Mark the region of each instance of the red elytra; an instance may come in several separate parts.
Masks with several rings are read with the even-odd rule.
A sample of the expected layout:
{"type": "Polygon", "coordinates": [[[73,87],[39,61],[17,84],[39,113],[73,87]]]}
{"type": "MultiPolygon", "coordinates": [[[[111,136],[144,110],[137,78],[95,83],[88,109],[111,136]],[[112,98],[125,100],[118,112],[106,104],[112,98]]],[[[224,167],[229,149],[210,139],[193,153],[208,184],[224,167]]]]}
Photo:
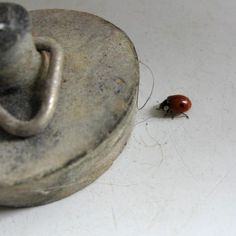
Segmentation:
{"type": "Polygon", "coordinates": [[[159,109],[163,110],[167,113],[178,114],[182,113],[183,114],[188,118],[188,116],[183,113],[187,111],[191,108],[192,104],[189,98],[183,95],[171,95],[173,96],[168,96],[167,99],[166,99],[160,104],[159,109]]]}

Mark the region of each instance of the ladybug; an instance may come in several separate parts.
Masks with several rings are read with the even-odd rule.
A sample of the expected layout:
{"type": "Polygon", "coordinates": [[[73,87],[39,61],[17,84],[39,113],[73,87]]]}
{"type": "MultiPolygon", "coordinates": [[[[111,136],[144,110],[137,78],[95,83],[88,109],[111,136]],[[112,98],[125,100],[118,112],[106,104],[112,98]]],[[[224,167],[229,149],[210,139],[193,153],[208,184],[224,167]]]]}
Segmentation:
{"type": "Polygon", "coordinates": [[[170,96],[169,96],[161,103],[157,109],[159,110],[163,110],[165,112],[165,116],[166,115],[170,114],[173,119],[175,115],[182,114],[187,118],[189,118],[187,114],[184,113],[189,110],[191,108],[192,104],[189,98],[183,95],[172,95],[170,96]]]}

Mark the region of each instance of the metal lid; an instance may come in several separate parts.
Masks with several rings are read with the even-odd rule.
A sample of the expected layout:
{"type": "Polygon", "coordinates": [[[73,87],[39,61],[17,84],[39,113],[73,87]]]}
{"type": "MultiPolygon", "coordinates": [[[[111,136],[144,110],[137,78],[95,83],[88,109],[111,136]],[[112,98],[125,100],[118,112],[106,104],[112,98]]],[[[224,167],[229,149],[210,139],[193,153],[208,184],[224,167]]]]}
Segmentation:
{"type": "MultiPolygon", "coordinates": [[[[60,10],[39,10],[30,12],[33,21],[33,37],[49,37],[57,41],[64,50],[64,64],[58,104],[52,120],[42,133],[28,138],[17,138],[1,130],[0,135],[0,205],[15,206],[30,206],[48,203],[62,198],[82,188],[93,181],[109,167],[122,149],[126,143],[132,127],[132,119],[136,109],[136,99],[139,76],[139,69],[137,56],[132,43],[123,31],[101,18],[90,14],[76,11],[60,10]]],[[[39,104],[34,101],[32,107],[32,97],[20,90],[6,96],[0,96],[0,103],[13,113],[31,114],[39,104]]],[[[37,94],[37,87],[34,87],[33,95],[37,94]]]]}

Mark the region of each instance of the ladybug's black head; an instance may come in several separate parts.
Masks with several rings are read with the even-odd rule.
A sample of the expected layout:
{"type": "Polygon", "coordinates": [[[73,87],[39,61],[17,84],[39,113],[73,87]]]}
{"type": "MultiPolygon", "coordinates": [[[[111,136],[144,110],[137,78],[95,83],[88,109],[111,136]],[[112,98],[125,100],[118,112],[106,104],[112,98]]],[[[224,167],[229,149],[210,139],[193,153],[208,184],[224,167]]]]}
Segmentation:
{"type": "Polygon", "coordinates": [[[167,99],[163,101],[159,106],[158,110],[162,110],[167,112],[169,109],[169,104],[167,100],[167,99]]]}

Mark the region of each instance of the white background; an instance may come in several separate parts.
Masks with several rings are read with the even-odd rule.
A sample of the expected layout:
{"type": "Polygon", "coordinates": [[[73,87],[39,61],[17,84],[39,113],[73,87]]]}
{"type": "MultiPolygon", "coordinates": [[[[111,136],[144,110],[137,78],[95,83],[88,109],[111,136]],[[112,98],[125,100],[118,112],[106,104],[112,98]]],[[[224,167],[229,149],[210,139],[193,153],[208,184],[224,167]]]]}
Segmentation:
{"type": "MultiPolygon", "coordinates": [[[[236,236],[236,127],[235,123],[236,85],[236,1],[232,0],[86,0],[20,0],[16,1],[29,9],[58,8],[76,9],[96,14],[112,22],[121,28],[130,36],[136,47],[140,60],[151,67],[155,76],[155,87],[153,95],[147,106],[137,114],[135,126],[128,144],[120,156],[110,169],[94,183],[71,197],[49,205],[35,208],[15,210],[0,209],[0,236],[53,236],[104,236],[108,235],[137,236],[236,236]],[[190,118],[165,119],[153,114],[153,107],[168,96],[177,93],[185,94],[191,98],[193,106],[188,114],[190,118]],[[144,123],[138,123],[148,118],[144,123]]],[[[140,105],[144,102],[150,91],[152,82],[151,73],[141,64],[140,105]]]]}

